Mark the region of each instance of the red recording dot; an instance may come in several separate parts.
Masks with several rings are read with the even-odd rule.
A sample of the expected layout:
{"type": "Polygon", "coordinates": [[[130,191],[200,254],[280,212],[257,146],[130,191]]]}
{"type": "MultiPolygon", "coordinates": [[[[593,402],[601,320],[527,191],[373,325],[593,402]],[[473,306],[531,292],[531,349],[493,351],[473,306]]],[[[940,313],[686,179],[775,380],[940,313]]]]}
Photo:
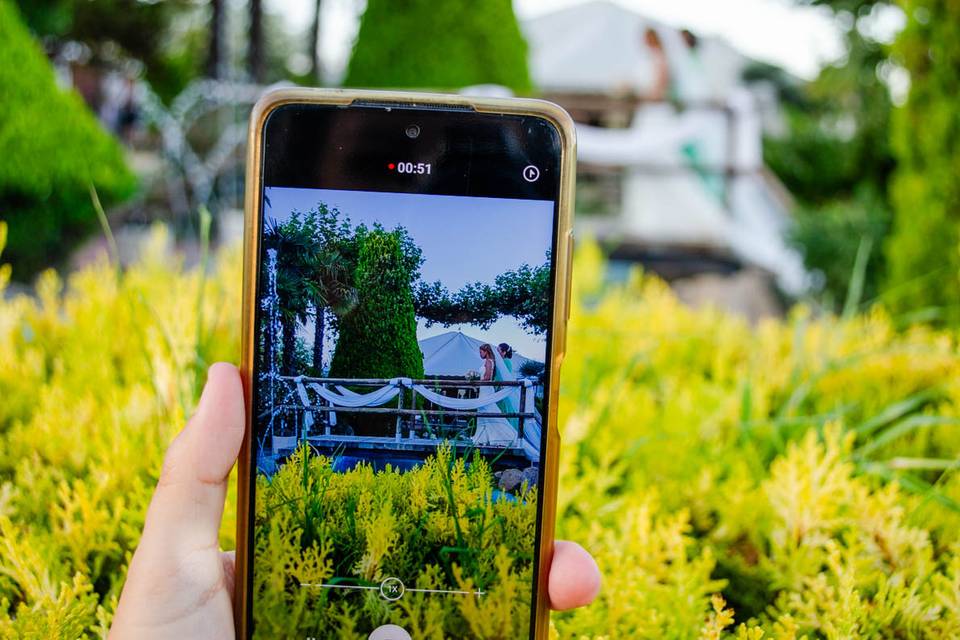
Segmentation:
{"type": "Polygon", "coordinates": [[[390,170],[394,170],[395,168],[395,163],[392,163],[392,162],[388,164],[388,169],[390,170]]]}

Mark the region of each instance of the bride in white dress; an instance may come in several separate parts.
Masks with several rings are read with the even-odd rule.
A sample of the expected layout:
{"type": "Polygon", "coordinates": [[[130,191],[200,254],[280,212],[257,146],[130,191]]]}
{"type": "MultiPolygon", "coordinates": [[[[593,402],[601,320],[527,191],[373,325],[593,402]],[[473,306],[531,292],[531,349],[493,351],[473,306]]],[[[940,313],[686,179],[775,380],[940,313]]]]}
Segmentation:
{"type": "MultiPolygon", "coordinates": [[[[526,406],[521,409],[521,396],[519,387],[513,387],[513,391],[499,403],[493,402],[480,408],[481,413],[513,413],[523,411],[533,416],[524,421],[523,438],[518,437],[518,420],[498,416],[478,418],[476,431],[472,439],[476,444],[522,448],[528,459],[535,465],[539,463],[542,431],[540,417],[535,406],[533,387],[528,389],[526,395],[526,406]]],[[[480,354],[483,361],[480,380],[513,382],[517,380],[516,376],[506,364],[498,351],[488,344],[483,344],[480,348],[480,354]]],[[[481,386],[479,390],[479,397],[489,396],[500,392],[493,386],[481,386]]]]}
{"type": "MultiPolygon", "coordinates": [[[[513,446],[517,443],[518,435],[516,430],[507,418],[501,417],[478,417],[476,431],[472,439],[476,444],[503,447],[513,446]]],[[[482,344],[479,349],[483,364],[480,374],[480,381],[485,382],[495,381],[497,372],[496,352],[490,344],[482,344]]],[[[482,413],[498,413],[502,412],[495,401],[488,405],[484,405],[478,410],[482,413]]],[[[495,394],[495,387],[488,385],[479,386],[479,398],[495,394]]]]}

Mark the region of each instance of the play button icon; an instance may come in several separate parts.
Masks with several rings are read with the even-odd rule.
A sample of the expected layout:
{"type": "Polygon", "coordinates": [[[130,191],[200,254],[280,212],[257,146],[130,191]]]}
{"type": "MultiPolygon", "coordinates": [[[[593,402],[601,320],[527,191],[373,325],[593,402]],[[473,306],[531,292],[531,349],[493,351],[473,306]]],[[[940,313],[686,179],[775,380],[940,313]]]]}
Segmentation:
{"type": "Polygon", "coordinates": [[[533,165],[529,165],[524,168],[523,172],[523,176],[526,181],[531,183],[537,181],[540,176],[539,168],[533,165]]]}

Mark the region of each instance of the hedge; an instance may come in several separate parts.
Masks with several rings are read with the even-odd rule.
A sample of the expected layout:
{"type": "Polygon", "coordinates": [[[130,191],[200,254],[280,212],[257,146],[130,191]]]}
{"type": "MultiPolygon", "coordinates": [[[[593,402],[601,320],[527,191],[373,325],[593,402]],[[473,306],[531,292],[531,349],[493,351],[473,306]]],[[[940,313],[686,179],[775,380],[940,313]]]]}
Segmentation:
{"type": "Polygon", "coordinates": [[[13,265],[15,278],[25,280],[45,266],[62,263],[70,250],[98,225],[89,189],[93,185],[105,207],[131,196],[136,186],[134,175],[127,168],[120,144],[101,128],[78,94],[58,88],[50,62],[21,21],[17,8],[8,0],[0,0],[0,159],[0,217],[9,223],[10,244],[5,259],[13,265]]]}
{"type": "Polygon", "coordinates": [[[960,88],[960,4],[939,0],[902,0],[908,23],[894,45],[894,57],[910,73],[910,88],[906,104],[894,113],[893,144],[898,163],[891,190],[895,212],[893,233],[886,246],[890,272],[887,300],[898,311],[913,312],[935,308],[938,319],[952,323],[960,321],[960,154],[960,112],[956,109],[960,88]]]}
{"type": "Polygon", "coordinates": [[[382,88],[426,88],[447,90],[482,84],[498,84],[522,93],[530,90],[532,85],[527,62],[527,44],[521,32],[510,0],[446,0],[442,2],[427,0],[368,0],[344,82],[344,86],[382,88]]]}

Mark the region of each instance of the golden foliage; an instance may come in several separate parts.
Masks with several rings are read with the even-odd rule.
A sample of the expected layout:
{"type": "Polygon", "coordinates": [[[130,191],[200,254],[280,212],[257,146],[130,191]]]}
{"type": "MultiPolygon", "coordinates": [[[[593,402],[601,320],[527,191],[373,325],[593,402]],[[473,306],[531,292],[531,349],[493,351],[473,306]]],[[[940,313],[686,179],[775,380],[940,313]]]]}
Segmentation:
{"type": "MultiPolygon", "coordinates": [[[[901,328],[880,309],[849,319],[817,316],[801,306],[783,320],[749,325],[716,310],[693,311],[680,304],[662,282],[638,274],[624,286],[602,289],[604,263],[595,247],[586,246],[578,255],[573,312],[560,406],[564,450],[560,462],[559,535],[582,542],[596,557],[605,577],[603,591],[593,607],[553,616],[555,638],[960,638],[960,481],[955,477],[960,439],[960,364],[955,333],[921,326],[901,328]]],[[[239,324],[239,255],[229,250],[204,274],[169,259],[165,233],[159,229],[140,263],[121,273],[105,262],[62,279],[45,273],[32,296],[9,293],[9,270],[0,269],[0,573],[0,638],[95,638],[107,629],[165,448],[194,405],[207,363],[236,359],[239,324]]],[[[424,533],[447,541],[457,534],[450,518],[436,511],[439,498],[428,480],[388,473],[384,497],[370,491],[374,472],[357,468],[338,490],[354,496],[363,547],[354,567],[376,580],[392,563],[410,561],[400,525],[413,512],[429,514],[424,533]]],[[[273,593],[291,621],[304,619],[316,602],[281,595],[289,581],[315,582],[337,574],[331,559],[338,537],[337,524],[302,548],[284,543],[303,524],[291,510],[276,509],[259,547],[265,565],[285,568],[257,573],[265,593],[273,593]]],[[[398,605],[417,638],[452,637],[437,599],[410,593],[398,605]]],[[[489,600],[460,608],[468,627],[456,637],[499,637],[511,623],[502,608],[487,609],[489,600]]],[[[500,541],[479,561],[510,597],[524,597],[500,541]]],[[[376,617],[377,600],[349,607],[341,603],[329,613],[341,636],[363,638],[356,619],[376,617]]],[[[465,472],[453,478],[464,515],[483,494],[465,472]]],[[[433,563],[417,583],[425,588],[449,581],[442,563],[433,563]]],[[[223,547],[233,546],[233,493],[223,527],[223,547]]],[[[522,531],[529,521],[503,506],[510,529],[522,531]]],[[[465,587],[477,582],[462,568],[453,577],[465,587]]],[[[312,478],[323,481],[322,461],[314,460],[312,478]]],[[[422,472],[442,479],[443,466],[422,472]]],[[[285,490],[304,490],[298,477],[285,490]]]]}
{"type": "Polygon", "coordinates": [[[454,457],[450,446],[444,446],[422,466],[404,473],[390,467],[378,472],[365,464],[344,472],[334,472],[328,458],[312,455],[306,447],[297,450],[272,477],[258,476],[255,524],[254,611],[257,638],[342,635],[343,627],[367,629],[390,622],[418,632],[417,638],[471,637],[476,638],[518,638],[529,621],[536,506],[536,493],[528,490],[518,500],[494,498],[491,469],[479,455],[468,461],[454,457]],[[387,602],[373,589],[360,593],[317,588],[320,583],[377,587],[389,576],[418,576],[407,588],[483,592],[482,598],[464,594],[438,595],[409,591],[398,602],[387,602]]]}

